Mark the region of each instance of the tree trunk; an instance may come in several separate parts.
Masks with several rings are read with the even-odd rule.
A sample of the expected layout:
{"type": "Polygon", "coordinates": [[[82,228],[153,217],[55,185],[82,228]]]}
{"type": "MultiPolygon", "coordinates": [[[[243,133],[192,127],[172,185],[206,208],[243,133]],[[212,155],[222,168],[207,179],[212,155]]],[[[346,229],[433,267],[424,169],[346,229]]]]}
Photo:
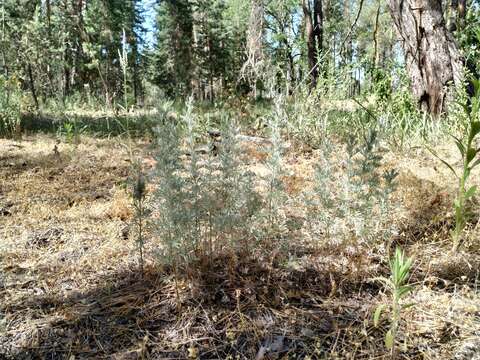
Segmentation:
{"type": "Polygon", "coordinates": [[[315,88],[317,83],[318,75],[317,60],[316,41],[313,23],[312,20],[312,12],[311,12],[309,0],[302,0],[302,6],[304,15],[305,29],[305,33],[307,44],[307,51],[308,67],[310,78],[310,84],[311,88],[315,88]]]}
{"type": "Polygon", "coordinates": [[[249,80],[254,92],[254,97],[257,98],[257,83],[263,76],[265,61],[265,55],[263,49],[264,17],[265,12],[263,0],[251,0],[251,10],[247,35],[247,60],[244,64],[241,71],[243,77],[249,80]]]}
{"type": "Polygon", "coordinates": [[[78,74],[79,83],[82,93],[85,88],[85,84],[88,84],[87,73],[82,65],[85,61],[85,55],[83,49],[83,43],[87,41],[88,36],[85,29],[84,22],[84,15],[83,15],[86,10],[87,2],[86,0],[79,0],[75,12],[76,12],[78,32],[75,33],[75,45],[76,49],[75,54],[75,58],[73,62],[73,66],[76,70],[78,74]]]}
{"type": "Polygon", "coordinates": [[[447,29],[444,19],[441,0],[390,0],[389,5],[390,11],[397,30],[402,39],[407,71],[410,78],[413,95],[421,109],[433,115],[437,116],[446,110],[446,106],[451,95],[451,84],[460,85],[462,73],[462,61],[460,53],[451,34],[447,29]]]}
{"type": "Polygon", "coordinates": [[[35,85],[33,75],[32,68],[30,63],[28,63],[27,68],[27,70],[29,78],[30,88],[37,112],[39,109],[39,104],[38,99],[36,93],[35,85]]]}
{"type": "Polygon", "coordinates": [[[50,0],[46,0],[46,13],[47,19],[48,31],[49,36],[51,32],[51,5],[50,0]]]}
{"type": "Polygon", "coordinates": [[[466,0],[458,0],[458,15],[462,23],[462,25],[464,25],[463,23],[466,16],[466,0]]]}
{"type": "Polygon", "coordinates": [[[314,10],[313,18],[314,18],[313,25],[314,23],[314,35],[316,40],[317,54],[317,59],[320,58],[323,51],[324,24],[324,20],[323,7],[322,0],[314,0],[313,10],[314,10]]]}
{"type": "Polygon", "coordinates": [[[451,0],[449,8],[448,24],[448,28],[450,32],[454,32],[458,30],[462,30],[465,26],[466,6],[466,0],[451,0]]]}
{"type": "MultiPolygon", "coordinates": [[[[343,58],[343,66],[347,66],[351,64],[353,60],[353,44],[352,33],[356,23],[351,26],[350,30],[347,30],[343,42],[339,48],[340,53],[343,58]]],[[[351,5],[349,0],[344,2],[343,15],[347,22],[349,22],[351,17],[351,5]]]]}
{"type": "Polygon", "coordinates": [[[377,9],[375,19],[375,23],[373,36],[374,46],[374,51],[372,61],[372,65],[373,69],[377,69],[379,62],[379,16],[380,18],[381,4],[379,0],[378,2],[377,9]]]}
{"type": "Polygon", "coordinates": [[[134,99],[134,103],[137,107],[138,103],[138,101],[139,95],[138,97],[139,89],[138,69],[137,58],[137,50],[135,50],[134,53],[133,73],[133,89],[134,99]]]}
{"type": "Polygon", "coordinates": [[[64,72],[64,89],[63,93],[64,101],[69,94],[70,96],[70,84],[71,72],[69,67],[67,61],[65,61],[64,72]]]}

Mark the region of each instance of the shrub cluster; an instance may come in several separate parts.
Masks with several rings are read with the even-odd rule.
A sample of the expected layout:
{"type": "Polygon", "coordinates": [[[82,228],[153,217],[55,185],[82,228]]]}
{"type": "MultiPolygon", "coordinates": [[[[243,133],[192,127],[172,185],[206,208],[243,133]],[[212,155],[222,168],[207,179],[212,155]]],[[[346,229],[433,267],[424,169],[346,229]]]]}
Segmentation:
{"type": "Polygon", "coordinates": [[[18,99],[19,91],[19,86],[18,82],[15,78],[7,79],[0,75],[0,136],[2,136],[11,138],[20,136],[21,130],[20,103],[18,99]]]}

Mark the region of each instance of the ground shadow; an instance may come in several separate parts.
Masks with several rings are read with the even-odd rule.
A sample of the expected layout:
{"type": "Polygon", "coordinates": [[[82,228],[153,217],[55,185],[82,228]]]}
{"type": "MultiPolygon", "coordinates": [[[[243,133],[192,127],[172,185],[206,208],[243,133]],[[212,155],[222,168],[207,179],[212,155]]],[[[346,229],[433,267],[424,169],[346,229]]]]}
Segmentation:
{"type": "MultiPolygon", "coordinates": [[[[475,249],[470,249],[466,252],[462,251],[452,253],[453,242],[451,232],[455,226],[455,220],[453,208],[454,194],[432,182],[421,179],[415,177],[412,181],[415,185],[415,201],[411,204],[408,214],[398,230],[398,234],[392,238],[390,253],[398,246],[411,253],[410,249],[417,248],[421,245],[422,253],[431,255],[423,259],[415,259],[417,266],[412,281],[422,282],[429,278],[429,286],[445,290],[446,285],[455,291],[456,286],[475,282],[479,275],[478,267],[480,263],[480,257],[475,249]]],[[[478,200],[474,200],[470,205],[470,215],[467,222],[466,229],[474,227],[479,221],[478,200]]]]}
{"type": "Polygon", "coordinates": [[[115,114],[102,116],[92,116],[71,114],[67,115],[55,115],[27,113],[22,115],[21,120],[21,127],[23,132],[32,133],[50,133],[61,134],[69,136],[75,136],[81,134],[87,134],[99,137],[107,137],[123,135],[128,135],[132,137],[137,137],[152,136],[154,132],[154,128],[166,120],[160,115],[115,114]]]}
{"type": "MultiPolygon", "coordinates": [[[[53,294],[29,298],[18,303],[1,305],[0,310],[14,324],[24,320],[24,325],[13,328],[0,345],[5,357],[15,359],[41,359],[98,358],[134,359],[143,357],[155,359],[197,357],[203,359],[224,359],[229,357],[252,360],[261,351],[265,352],[265,359],[286,355],[306,356],[313,353],[326,354],[336,347],[339,354],[350,351],[348,346],[343,347],[338,341],[348,342],[350,337],[356,337],[359,344],[371,342],[371,336],[360,335],[361,325],[370,315],[370,302],[376,294],[360,291],[360,278],[356,287],[346,283],[343,294],[333,293],[332,284],[340,280],[341,275],[313,267],[296,270],[288,270],[273,261],[270,267],[252,257],[217,257],[208,264],[200,264],[202,271],[192,272],[182,270],[175,282],[171,269],[148,268],[143,278],[134,271],[116,273],[102,280],[102,285],[87,292],[78,291],[68,295],[53,294]]],[[[377,350],[382,353],[384,348],[380,345],[377,350]]],[[[371,343],[368,347],[371,355],[371,343]]]]}

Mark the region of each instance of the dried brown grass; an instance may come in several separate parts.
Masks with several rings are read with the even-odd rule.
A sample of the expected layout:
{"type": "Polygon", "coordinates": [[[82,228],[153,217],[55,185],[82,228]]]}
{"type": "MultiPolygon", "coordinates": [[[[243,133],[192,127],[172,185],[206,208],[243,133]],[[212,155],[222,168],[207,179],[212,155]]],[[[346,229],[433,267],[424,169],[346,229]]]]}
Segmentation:
{"type": "MultiPolygon", "coordinates": [[[[126,237],[121,233],[133,215],[125,186],[130,168],[127,151],[114,140],[101,140],[84,137],[78,146],[59,144],[59,156],[53,152],[55,139],[38,135],[19,142],[0,140],[0,207],[8,203],[9,215],[0,215],[0,356],[17,359],[38,358],[105,358],[124,359],[201,358],[205,359],[304,358],[370,359],[389,357],[382,341],[387,322],[374,329],[371,319],[373,310],[380,302],[388,301],[375,277],[387,274],[384,249],[378,247],[326,244],[317,247],[305,246],[302,231],[287,232],[293,256],[289,259],[279,253],[251,252],[244,254],[225,253],[181,270],[178,286],[182,308],[178,308],[172,270],[158,266],[151,254],[157,244],[149,238],[146,275],[142,280],[136,273],[137,266],[132,234],[126,237]]],[[[401,245],[416,260],[412,278],[416,287],[407,301],[416,303],[406,311],[401,326],[401,342],[407,344],[400,354],[403,359],[472,359],[479,346],[480,325],[478,229],[475,223],[470,225],[466,250],[455,257],[449,255],[450,195],[456,184],[426,152],[418,151],[405,155],[388,153],[388,163],[400,170],[399,189],[395,196],[394,223],[399,231],[394,243],[401,245]]],[[[293,198],[310,186],[316,155],[302,156],[292,150],[285,160],[288,176],[284,179],[287,190],[293,198]]],[[[268,173],[259,162],[264,156],[252,155],[255,160],[251,167],[259,175],[268,173]]],[[[303,222],[301,208],[292,208],[287,211],[303,222]]],[[[147,155],[143,145],[135,144],[136,150],[147,155]]],[[[453,154],[449,147],[440,151],[453,154]]],[[[311,239],[321,244],[323,239],[311,239]]]]}

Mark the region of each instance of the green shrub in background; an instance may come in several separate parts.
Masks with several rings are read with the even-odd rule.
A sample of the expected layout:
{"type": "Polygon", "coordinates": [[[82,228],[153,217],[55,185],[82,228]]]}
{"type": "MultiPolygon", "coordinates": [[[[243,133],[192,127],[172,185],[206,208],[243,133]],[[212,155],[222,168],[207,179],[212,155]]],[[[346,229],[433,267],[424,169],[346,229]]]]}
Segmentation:
{"type": "Polygon", "coordinates": [[[0,137],[17,138],[21,136],[21,119],[20,112],[19,89],[19,83],[14,77],[7,79],[0,75],[0,137]]]}

